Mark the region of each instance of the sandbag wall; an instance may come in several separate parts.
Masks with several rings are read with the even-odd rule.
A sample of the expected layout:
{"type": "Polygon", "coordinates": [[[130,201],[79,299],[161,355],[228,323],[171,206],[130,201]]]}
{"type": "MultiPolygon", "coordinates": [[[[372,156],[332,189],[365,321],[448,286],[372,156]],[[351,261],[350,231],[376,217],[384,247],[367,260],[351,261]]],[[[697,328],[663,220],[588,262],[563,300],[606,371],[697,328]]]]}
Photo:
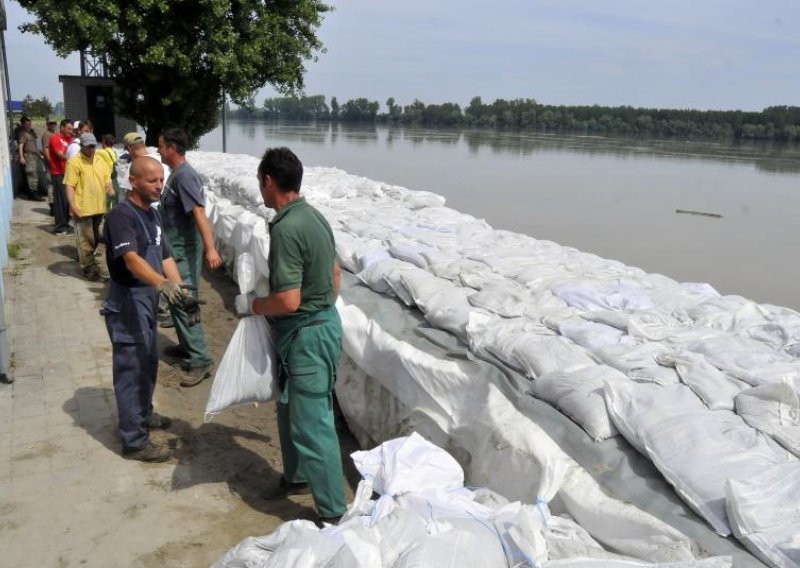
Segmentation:
{"type": "MultiPolygon", "coordinates": [[[[785,308],[756,304],[738,296],[721,296],[708,284],[687,284],[549,242],[491,228],[484,222],[444,207],[444,199],[432,193],[411,191],[325,168],[308,168],[302,193],[326,216],[335,231],[339,261],[374,292],[395,297],[407,307],[405,317],[423,318],[430,327],[447,331],[479,358],[500,361],[528,380],[518,390],[547,401],[572,418],[597,443],[620,436],[650,460],[677,492],[720,536],[733,535],[765,562],[783,567],[800,564],[797,520],[800,507],[798,447],[800,315],[785,308]]],[[[416,420],[469,454],[468,476],[514,497],[558,496],[567,512],[593,526],[597,540],[642,559],[668,560],[698,555],[696,542],[654,518],[612,501],[593,479],[510,401],[504,390],[470,375],[469,362],[453,360],[390,334],[344,290],[339,308],[345,323],[345,351],[360,373],[378,382],[372,395],[393,398],[398,417],[416,420]],[[642,524],[642,543],[622,542],[589,513],[604,502],[625,522],[642,524]],[[664,550],[683,551],[670,558],[664,550]]],[[[242,252],[250,254],[259,290],[266,293],[267,220],[273,213],[262,205],[255,176],[256,158],[195,152],[188,158],[208,182],[208,211],[220,249],[236,277],[247,272],[236,266],[242,252]]],[[[351,409],[350,419],[376,423],[362,400],[365,386],[342,377],[339,396],[351,409]]],[[[387,436],[402,433],[383,423],[387,436]]]]}

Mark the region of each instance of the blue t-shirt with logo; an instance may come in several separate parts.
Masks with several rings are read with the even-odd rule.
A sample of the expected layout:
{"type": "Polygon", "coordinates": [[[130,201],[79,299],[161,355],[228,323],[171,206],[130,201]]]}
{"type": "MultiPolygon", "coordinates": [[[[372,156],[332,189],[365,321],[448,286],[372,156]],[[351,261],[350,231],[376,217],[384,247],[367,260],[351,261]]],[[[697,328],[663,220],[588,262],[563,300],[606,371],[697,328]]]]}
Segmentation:
{"type": "Polygon", "coordinates": [[[130,202],[131,206],[125,205],[117,206],[107,215],[103,235],[106,246],[106,258],[110,276],[113,281],[121,285],[129,287],[142,285],[126,267],[123,256],[127,252],[133,251],[145,259],[148,242],[148,233],[151,243],[162,246],[162,259],[172,258],[172,252],[165,235],[162,230],[162,223],[158,212],[150,206],[145,210],[130,202]],[[142,226],[142,221],[147,230],[146,234],[142,226]]]}

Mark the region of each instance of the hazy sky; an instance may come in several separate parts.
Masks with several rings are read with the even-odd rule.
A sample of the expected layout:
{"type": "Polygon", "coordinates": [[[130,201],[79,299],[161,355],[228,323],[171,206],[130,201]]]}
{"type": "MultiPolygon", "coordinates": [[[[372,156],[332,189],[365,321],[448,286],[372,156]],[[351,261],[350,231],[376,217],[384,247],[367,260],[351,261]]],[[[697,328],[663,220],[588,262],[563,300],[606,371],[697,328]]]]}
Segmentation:
{"type": "MultiPolygon", "coordinates": [[[[427,103],[452,101],[464,104],[478,94],[488,103],[496,98],[533,98],[543,103],[620,105],[758,110],[774,104],[800,104],[800,2],[796,0],[567,0],[405,0],[401,3],[370,0],[341,0],[319,30],[328,51],[307,66],[306,93],[336,96],[341,102],[361,95],[383,103],[391,95],[404,106],[417,97],[427,103]]],[[[79,74],[78,56],[59,60],[38,36],[19,34],[17,26],[31,18],[13,1],[6,1],[8,16],[7,45],[13,98],[47,95],[53,102],[63,99],[58,74],[79,74]]],[[[272,92],[266,88],[256,98],[258,105],[272,92]]]]}

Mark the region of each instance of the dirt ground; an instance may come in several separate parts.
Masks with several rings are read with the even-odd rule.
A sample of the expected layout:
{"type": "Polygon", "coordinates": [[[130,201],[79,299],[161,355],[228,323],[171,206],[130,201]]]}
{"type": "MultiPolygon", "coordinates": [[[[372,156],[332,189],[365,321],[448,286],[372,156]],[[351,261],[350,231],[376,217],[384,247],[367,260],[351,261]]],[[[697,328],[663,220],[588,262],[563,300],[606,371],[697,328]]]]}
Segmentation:
{"type": "MultiPolygon", "coordinates": [[[[141,542],[161,543],[156,548],[138,547],[139,553],[128,559],[118,558],[105,564],[96,564],[98,558],[63,557],[62,566],[86,565],[155,566],[207,566],[221,554],[247,536],[267,534],[284,521],[300,518],[316,520],[311,496],[304,496],[270,503],[260,499],[259,492],[279,479],[282,470],[274,403],[236,408],[204,424],[203,415],[211,385],[210,379],[193,388],[179,387],[182,372],[161,359],[155,402],[157,411],[174,419],[174,426],[167,432],[153,434],[154,441],[168,443],[176,448],[175,459],[167,464],[136,464],[136,469],[125,470],[132,481],[124,489],[129,495],[121,501],[128,505],[114,507],[121,519],[98,518],[81,522],[97,523],[84,529],[88,537],[99,539],[107,532],[106,526],[127,519],[141,542]]],[[[95,293],[96,304],[85,309],[96,310],[105,294],[104,286],[80,280],[74,241],[70,238],[52,236],[46,204],[25,202],[23,206],[30,221],[26,223],[14,222],[11,241],[23,243],[26,266],[47,268],[42,277],[54,280],[73,277],[77,286],[85,286],[95,293]]],[[[207,302],[202,311],[203,323],[213,358],[219,362],[238,321],[232,305],[238,289],[224,271],[209,272],[205,270],[201,287],[201,297],[207,302]]],[[[114,424],[99,428],[85,428],[84,434],[103,444],[102,459],[114,467],[132,467],[131,463],[118,457],[119,444],[115,437],[114,424]]],[[[359,448],[339,415],[338,422],[343,461],[349,486],[347,498],[350,502],[358,477],[348,455],[359,448]]],[[[73,396],[97,395],[113,402],[110,377],[105,377],[102,384],[78,388],[73,396]]],[[[110,365],[110,343],[98,341],[91,350],[99,365],[110,365]]],[[[173,329],[160,329],[160,349],[177,342],[173,329]]],[[[57,458],[50,455],[51,468],[57,468],[57,458]]],[[[109,499],[98,491],[97,499],[109,499]]],[[[96,325],[105,327],[98,315],[96,325]]],[[[68,532],[74,528],[66,525],[63,530],[68,532]]],[[[102,537],[122,538],[123,534],[102,537]]]]}

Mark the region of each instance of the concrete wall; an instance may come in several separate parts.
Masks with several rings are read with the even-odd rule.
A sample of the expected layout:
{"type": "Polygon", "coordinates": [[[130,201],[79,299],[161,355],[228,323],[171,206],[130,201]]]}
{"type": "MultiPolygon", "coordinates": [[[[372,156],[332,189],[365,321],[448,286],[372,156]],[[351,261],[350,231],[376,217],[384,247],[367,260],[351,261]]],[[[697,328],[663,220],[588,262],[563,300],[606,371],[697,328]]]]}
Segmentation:
{"type": "MultiPolygon", "coordinates": [[[[9,144],[9,126],[4,114],[4,119],[0,120],[0,163],[0,268],[5,268],[8,262],[8,251],[7,247],[10,235],[10,228],[13,205],[13,188],[10,151],[9,144]]],[[[0,376],[7,376],[10,372],[10,358],[8,338],[4,310],[5,288],[2,274],[0,271],[0,376]]],[[[6,62],[1,51],[0,54],[0,108],[7,109],[5,76],[6,62]]]]}

